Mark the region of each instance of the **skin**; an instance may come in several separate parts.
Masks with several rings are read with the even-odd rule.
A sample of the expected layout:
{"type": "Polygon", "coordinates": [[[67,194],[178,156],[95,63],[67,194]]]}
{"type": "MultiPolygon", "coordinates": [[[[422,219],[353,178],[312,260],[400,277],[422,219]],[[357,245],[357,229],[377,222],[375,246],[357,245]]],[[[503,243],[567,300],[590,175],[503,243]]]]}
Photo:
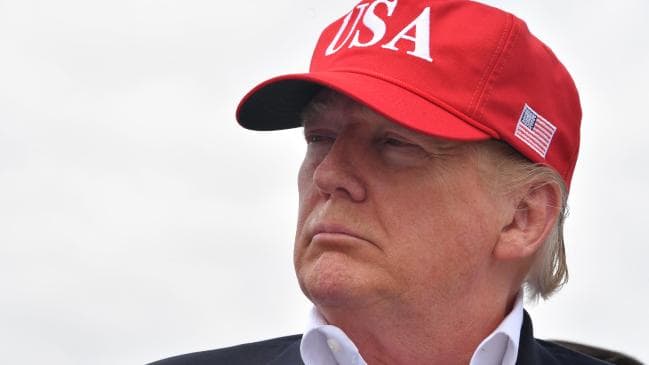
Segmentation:
{"type": "Polygon", "coordinates": [[[315,98],[316,103],[327,103],[326,109],[312,108],[305,117],[306,154],[298,176],[300,202],[294,256],[296,271],[301,288],[329,323],[339,326],[355,343],[368,364],[401,364],[424,363],[467,364],[477,344],[497,326],[509,310],[541,241],[551,225],[554,211],[543,206],[553,197],[553,188],[537,189],[535,202],[520,191],[510,192],[507,196],[493,188],[498,169],[483,166],[485,147],[471,143],[451,141],[421,134],[390,121],[346,97],[326,91],[315,98]]]}

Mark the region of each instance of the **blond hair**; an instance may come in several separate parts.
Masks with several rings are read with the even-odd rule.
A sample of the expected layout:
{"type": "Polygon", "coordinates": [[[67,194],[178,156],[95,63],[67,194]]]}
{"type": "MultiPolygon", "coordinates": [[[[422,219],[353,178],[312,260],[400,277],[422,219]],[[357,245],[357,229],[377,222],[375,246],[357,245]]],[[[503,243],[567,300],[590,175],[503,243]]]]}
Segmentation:
{"type": "Polygon", "coordinates": [[[568,192],[564,181],[557,171],[546,165],[532,162],[506,143],[495,140],[483,141],[476,145],[486,145],[488,149],[495,152],[496,170],[499,176],[497,180],[500,186],[496,188],[506,192],[518,191],[526,187],[537,188],[550,184],[557,186],[560,194],[557,218],[545,240],[535,255],[534,260],[525,278],[524,283],[528,300],[535,301],[541,298],[546,299],[561,288],[568,281],[568,271],[565,252],[563,229],[564,221],[568,214],[567,203],[568,192]]]}

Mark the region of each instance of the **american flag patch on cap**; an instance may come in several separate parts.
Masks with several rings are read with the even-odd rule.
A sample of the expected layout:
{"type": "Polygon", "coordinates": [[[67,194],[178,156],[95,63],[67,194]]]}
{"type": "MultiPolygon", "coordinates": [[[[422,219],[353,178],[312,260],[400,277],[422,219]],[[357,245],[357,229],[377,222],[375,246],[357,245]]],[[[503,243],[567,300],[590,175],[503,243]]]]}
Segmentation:
{"type": "Polygon", "coordinates": [[[551,142],[557,128],[550,122],[534,111],[532,108],[525,104],[518,122],[516,126],[515,135],[518,138],[540,155],[545,158],[551,142]]]}

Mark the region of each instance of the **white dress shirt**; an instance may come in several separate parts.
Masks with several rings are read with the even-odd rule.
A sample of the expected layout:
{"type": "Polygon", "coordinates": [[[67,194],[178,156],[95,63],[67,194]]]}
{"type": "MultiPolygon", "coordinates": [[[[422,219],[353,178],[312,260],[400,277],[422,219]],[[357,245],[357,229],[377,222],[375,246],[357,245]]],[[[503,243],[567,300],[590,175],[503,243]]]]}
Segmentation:
{"type": "MultiPolygon", "coordinates": [[[[311,311],[308,326],[301,341],[300,352],[305,365],[367,365],[358,349],[348,336],[338,327],[328,324],[314,306],[311,311]]],[[[521,289],[512,309],[496,329],[492,332],[478,345],[471,358],[470,365],[514,365],[517,358],[521,328],[523,320],[523,293],[521,289]]]]}

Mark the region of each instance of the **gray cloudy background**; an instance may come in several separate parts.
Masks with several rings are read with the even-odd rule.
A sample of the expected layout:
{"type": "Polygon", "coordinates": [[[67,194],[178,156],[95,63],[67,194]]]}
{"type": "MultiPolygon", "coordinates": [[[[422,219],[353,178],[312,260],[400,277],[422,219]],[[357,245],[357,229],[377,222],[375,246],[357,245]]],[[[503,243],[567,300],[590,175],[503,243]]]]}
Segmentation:
{"type": "MultiPolygon", "coordinates": [[[[309,305],[299,292],[292,268],[291,248],[297,207],[296,172],[304,149],[299,130],[256,134],[238,127],[233,116],[238,99],[256,83],[276,74],[305,70],[320,29],[352,8],[354,1],[278,1],[134,0],[93,1],[0,0],[0,360],[7,364],[142,364],[166,356],[301,332],[309,305]]],[[[648,242],[649,160],[647,106],[649,102],[649,1],[492,0],[487,2],[513,12],[526,20],[531,30],[553,48],[574,76],[581,93],[584,112],[581,153],[573,182],[566,236],[571,278],[567,287],[549,301],[530,307],[538,337],[575,340],[625,351],[649,362],[648,242]]]]}

